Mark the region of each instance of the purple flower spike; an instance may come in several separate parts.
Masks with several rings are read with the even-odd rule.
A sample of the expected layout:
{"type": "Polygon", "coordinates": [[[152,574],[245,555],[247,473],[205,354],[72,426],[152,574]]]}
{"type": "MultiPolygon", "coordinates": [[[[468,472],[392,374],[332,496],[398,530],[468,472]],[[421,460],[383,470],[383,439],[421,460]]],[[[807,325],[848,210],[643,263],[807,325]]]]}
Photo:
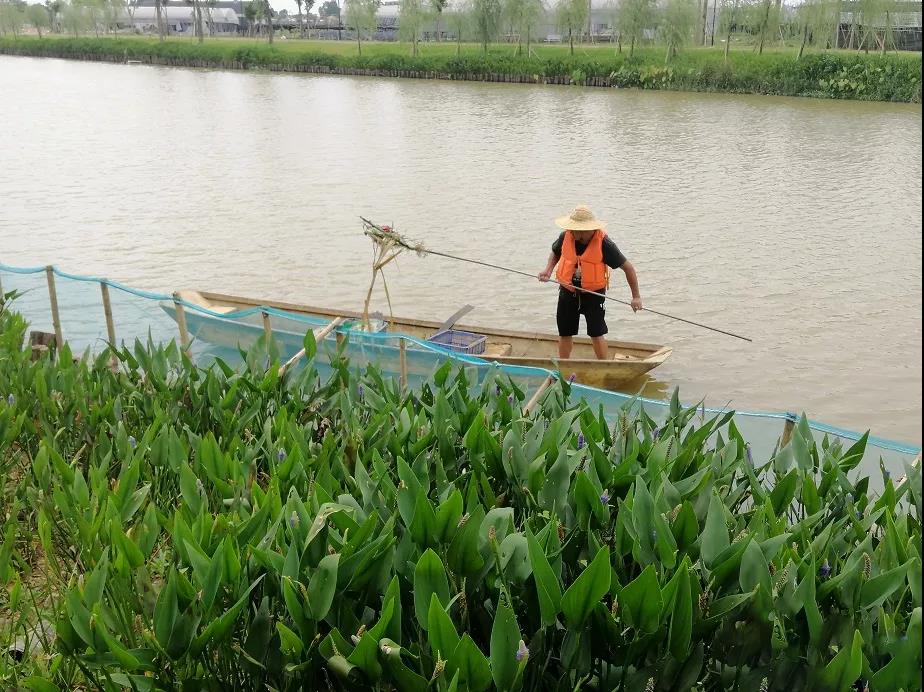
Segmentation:
{"type": "Polygon", "coordinates": [[[294,528],[298,526],[300,521],[297,512],[293,510],[288,520],[290,527],[294,528]]]}
{"type": "Polygon", "coordinates": [[[526,646],[524,641],[520,639],[518,648],[515,655],[516,660],[518,663],[529,656],[529,650],[526,646]]]}
{"type": "Polygon", "coordinates": [[[746,444],[746,454],[749,464],[753,466],[753,459],[752,452],[750,444],[746,444]]]}
{"type": "Polygon", "coordinates": [[[659,437],[661,431],[660,427],[655,427],[654,431],[653,432],[653,440],[655,440],[656,441],[659,437]]]}
{"type": "Polygon", "coordinates": [[[501,391],[501,389],[499,385],[495,385],[495,393],[496,395],[500,395],[501,391]]]}
{"type": "Polygon", "coordinates": [[[137,447],[137,443],[136,439],[132,436],[129,436],[128,441],[130,448],[134,449],[137,447]]]}
{"type": "Polygon", "coordinates": [[[583,448],[585,444],[585,438],[583,433],[579,433],[578,439],[577,442],[577,449],[579,450],[583,448]]]}
{"type": "Polygon", "coordinates": [[[825,561],[819,570],[819,575],[822,579],[827,578],[831,571],[831,568],[827,561],[825,561]]]}
{"type": "Polygon", "coordinates": [[[609,503],[610,499],[610,496],[607,491],[605,491],[601,494],[600,498],[600,502],[605,505],[609,503]]]}
{"type": "Polygon", "coordinates": [[[569,382],[567,383],[572,384],[575,382],[576,378],[576,374],[574,373],[573,373],[569,376],[568,381],[569,382]]]}
{"type": "Polygon", "coordinates": [[[7,402],[10,407],[12,407],[15,403],[15,396],[11,393],[10,393],[7,398],[7,402]]]}
{"type": "Polygon", "coordinates": [[[277,453],[277,457],[278,461],[282,462],[286,459],[287,455],[286,451],[284,449],[280,448],[277,453]]]}
{"type": "Polygon", "coordinates": [[[512,394],[507,397],[508,404],[513,404],[514,400],[514,398],[512,394]]]}
{"type": "Polygon", "coordinates": [[[364,387],[361,383],[358,387],[358,394],[360,398],[360,399],[364,398],[364,387]]]}
{"type": "Polygon", "coordinates": [[[657,532],[654,530],[652,530],[650,535],[652,540],[656,540],[657,538],[657,532]]]}

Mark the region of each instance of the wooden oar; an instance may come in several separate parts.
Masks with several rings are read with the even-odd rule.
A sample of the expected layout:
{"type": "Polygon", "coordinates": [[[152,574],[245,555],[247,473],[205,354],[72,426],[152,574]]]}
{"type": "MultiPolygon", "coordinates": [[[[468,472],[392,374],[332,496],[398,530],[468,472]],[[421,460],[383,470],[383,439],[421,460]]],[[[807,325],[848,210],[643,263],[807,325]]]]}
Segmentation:
{"type": "Polygon", "coordinates": [[[437,333],[443,332],[452,328],[460,318],[474,309],[472,305],[467,304],[461,308],[440,325],[437,329],[437,333]]]}
{"type": "MultiPolygon", "coordinates": [[[[343,323],[345,318],[339,317],[323,327],[313,330],[315,340],[317,344],[343,323]]],[[[306,349],[303,348],[279,368],[278,376],[282,377],[288,368],[299,360],[306,353],[306,349]]]]}

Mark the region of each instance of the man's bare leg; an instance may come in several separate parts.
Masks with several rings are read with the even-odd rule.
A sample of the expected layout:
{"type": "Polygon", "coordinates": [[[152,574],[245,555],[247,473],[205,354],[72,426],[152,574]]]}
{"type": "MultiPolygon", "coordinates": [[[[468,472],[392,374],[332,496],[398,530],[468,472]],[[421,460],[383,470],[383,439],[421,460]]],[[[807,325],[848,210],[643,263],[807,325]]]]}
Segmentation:
{"type": "Polygon", "coordinates": [[[608,345],[604,336],[591,338],[594,351],[597,359],[602,360],[608,359],[608,345]]]}
{"type": "Polygon", "coordinates": [[[559,336],[559,357],[562,359],[568,359],[571,355],[573,344],[573,337],[569,336],[559,336]]]}

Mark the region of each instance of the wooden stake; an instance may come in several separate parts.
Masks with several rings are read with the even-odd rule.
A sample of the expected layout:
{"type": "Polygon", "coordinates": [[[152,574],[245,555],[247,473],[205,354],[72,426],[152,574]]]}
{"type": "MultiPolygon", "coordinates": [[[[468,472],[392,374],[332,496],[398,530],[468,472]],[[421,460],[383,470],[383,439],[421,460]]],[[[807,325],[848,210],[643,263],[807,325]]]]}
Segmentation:
{"type": "Polygon", "coordinates": [[[401,336],[399,344],[399,380],[400,388],[402,392],[406,391],[408,384],[407,357],[406,340],[401,336]]]}
{"type": "Polygon", "coordinates": [[[781,440],[780,445],[780,449],[786,446],[790,442],[794,428],[795,428],[795,423],[791,418],[786,418],[784,425],[784,429],[781,440]]]}
{"type": "Polygon", "coordinates": [[[111,307],[110,297],[107,283],[102,280],[100,287],[106,323],[108,340],[112,347],[116,348],[116,337],[111,307]]]}
{"type": "Polygon", "coordinates": [[[188,351],[190,341],[187,326],[184,307],[180,301],[180,297],[178,292],[174,292],[173,297],[176,313],[176,320],[178,325],[181,347],[183,351],[188,351]]]}
{"type": "Polygon", "coordinates": [[[54,275],[54,271],[53,266],[49,265],[46,268],[46,274],[48,286],[51,309],[57,349],[60,350],[63,346],[63,335],[60,322],[54,275]]]}
{"type": "MultiPolygon", "coordinates": [[[[338,317],[327,325],[313,331],[316,343],[319,345],[324,338],[344,322],[344,318],[338,317]]],[[[303,348],[279,368],[277,376],[282,377],[290,366],[297,362],[301,357],[305,355],[306,350],[303,348]]]]}
{"type": "Polygon", "coordinates": [[[527,403],[523,410],[524,415],[528,415],[538,402],[543,393],[547,390],[549,386],[553,384],[556,380],[555,376],[549,375],[543,382],[538,389],[527,403]]]}
{"type": "Polygon", "coordinates": [[[268,349],[272,336],[272,332],[270,319],[270,315],[265,311],[261,311],[264,332],[266,344],[268,349]]]}

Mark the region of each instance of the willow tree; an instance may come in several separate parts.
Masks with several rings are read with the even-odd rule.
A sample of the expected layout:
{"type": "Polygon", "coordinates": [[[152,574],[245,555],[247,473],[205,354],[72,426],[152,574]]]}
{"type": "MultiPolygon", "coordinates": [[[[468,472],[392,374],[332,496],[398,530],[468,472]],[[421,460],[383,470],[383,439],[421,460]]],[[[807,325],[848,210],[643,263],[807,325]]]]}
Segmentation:
{"type": "Polygon", "coordinates": [[[28,20],[26,12],[25,6],[8,2],[0,2],[0,35],[7,33],[12,33],[14,37],[19,36],[28,20]]]}
{"type": "Polygon", "coordinates": [[[468,36],[471,29],[471,6],[469,0],[462,0],[453,3],[446,15],[447,24],[451,32],[455,35],[457,47],[456,54],[461,56],[461,51],[463,36],[468,36]]]}
{"type": "Polygon", "coordinates": [[[722,0],[720,18],[719,30],[724,34],[724,45],[723,52],[725,61],[727,62],[729,55],[731,44],[732,32],[737,30],[743,15],[742,0],[722,0]]]}
{"type": "Polygon", "coordinates": [[[504,16],[506,20],[517,35],[517,47],[516,54],[521,55],[523,51],[523,37],[526,36],[526,55],[530,54],[532,37],[538,26],[539,22],[545,13],[544,0],[505,0],[503,7],[504,16]]]}
{"type": "Polygon", "coordinates": [[[440,21],[449,0],[430,0],[430,4],[435,18],[435,24],[436,22],[435,31],[436,41],[440,42],[440,21]]]}
{"type": "Polygon", "coordinates": [[[418,56],[418,45],[424,24],[428,19],[428,13],[423,0],[401,0],[399,7],[399,38],[410,41],[412,45],[412,56],[418,56]]]}
{"type": "Polygon", "coordinates": [[[691,41],[696,26],[698,11],[696,0],[666,0],[662,9],[659,25],[659,32],[662,40],[666,45],[665,63],[669,63],[677,54],[679,49],[691,41]]]}
{"type": "Polygon", "coordinates": [[[488,45],[497,39],[502,27],[503,15],[500,0],[472,0],[472,8],[471,12],[474,37],[483,46],[483,52],[487,53],[488,45]]]}
{"type": "Polygon", "coordinates": [[[362,56],[362,39],[364,33],[373,34],[377,26],[377,20],[376,15],[379,5],[379,0],[346,0],[345,5],[345,9],[347,26],[356,31],[356,35],[358,48],[358,54],[362,56]]]}
{"type": "Polygon", "coordinates": [[[629,57],[633,58],[636,45],[644,36],[647,29],[655,28],[657,21],[654,0],[621,0],[617,17],[621,40],[624,36],[630,42],[629,57]]]}
{"type": "Polygon", "coordinates": [[[26,14],[29,23],[36,31],[40,40],[43,35],[43,30],[47,30],[51,25],[51,19],[50,14],[47,8],[41,5],[29,5],[26,10],[26,14]]]}
{"type": "Polygon", "coordinates": [[[576,32],[580,37],[580,33],[587,23],[589,16],[589,8],[586,0],[559,0],[556,10],[557,24],[560,30],[567,32],[569,40],[570,50],[572,56],[574,53],[574,40],[576,32]]]}

